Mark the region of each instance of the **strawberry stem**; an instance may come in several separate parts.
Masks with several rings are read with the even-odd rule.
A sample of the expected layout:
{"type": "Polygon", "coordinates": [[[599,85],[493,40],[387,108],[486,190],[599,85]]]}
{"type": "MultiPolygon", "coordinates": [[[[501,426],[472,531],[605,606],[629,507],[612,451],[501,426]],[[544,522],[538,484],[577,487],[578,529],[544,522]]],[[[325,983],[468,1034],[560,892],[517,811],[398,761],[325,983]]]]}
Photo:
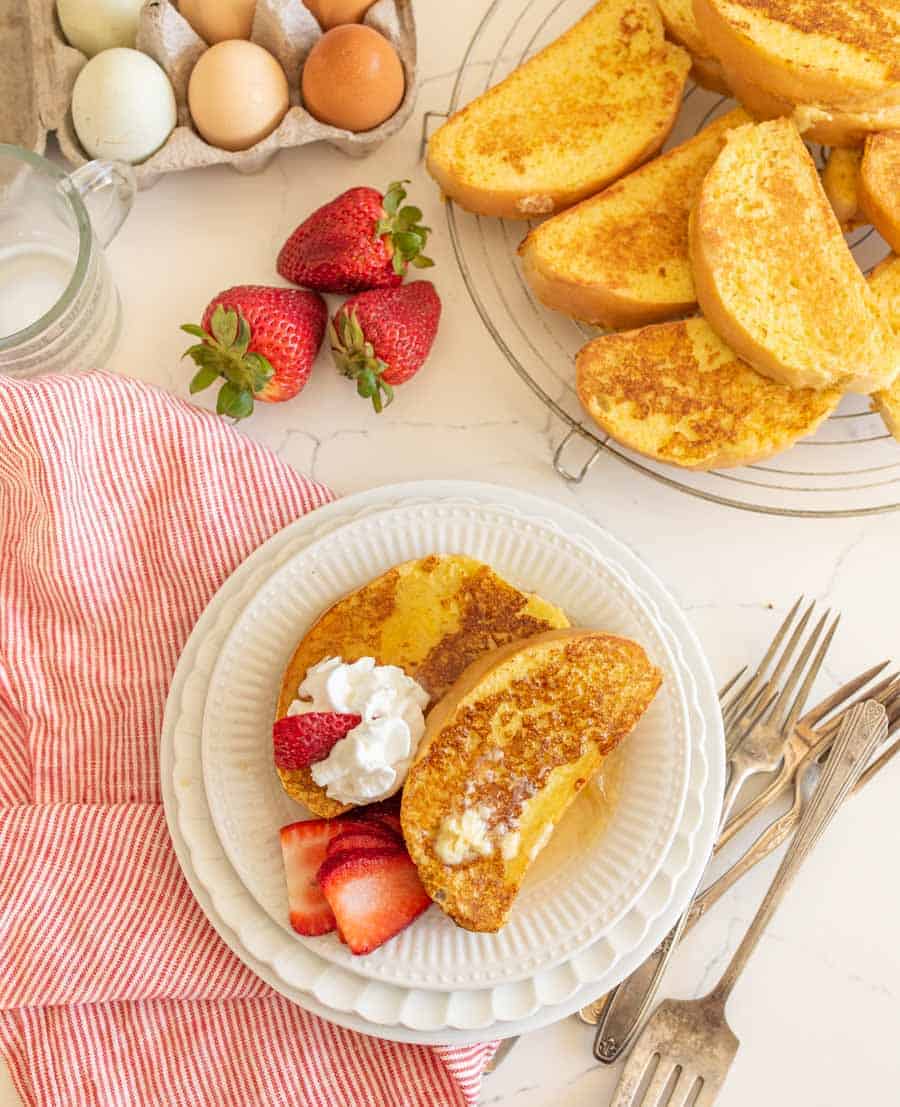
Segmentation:
{"type": "Polygon", "coordinates": [[[418,207],[402,204],[407,195],[404,186],[409,180],[391,182],[383,198],[384,217],[377,222],[375,229],[375,238],[387,238],[394,271],[401,277],[405,275],[410,264],[417,268],[433,267],[434,261],[423,254],[431,228],[420,224],[424,214],[418,207]]]}
{"type": "Polygon", "coordinates": [[[239,421],[253,413],[255,396],[275,374],[271,364],[263,355],[248,350],[252,336],[249,324],[241,312],[219,303],[212,314],[209,332],[194,324],[185,324],[180,328],[186,333],[201,340],[187,349],[182,356],[191,358],[199,368],[190,382],[190,393],[194,394],[208,387],[220,379],[224,381],[217,397],[217,412],[239,421]]]}
{"type": "Polygon", "coordinates": [[[367,340],[354,310],[350,312],[340,311],[338,318],[338,329],[333,322],[329,323],[329,339],[336,366],[341,374],[355,382],[358,395],[366,399],[371,399],[375,412],[380,414],[394,399],[394,389],[383,377],[389,366],[375,355],[374,346],[367,340]]]}

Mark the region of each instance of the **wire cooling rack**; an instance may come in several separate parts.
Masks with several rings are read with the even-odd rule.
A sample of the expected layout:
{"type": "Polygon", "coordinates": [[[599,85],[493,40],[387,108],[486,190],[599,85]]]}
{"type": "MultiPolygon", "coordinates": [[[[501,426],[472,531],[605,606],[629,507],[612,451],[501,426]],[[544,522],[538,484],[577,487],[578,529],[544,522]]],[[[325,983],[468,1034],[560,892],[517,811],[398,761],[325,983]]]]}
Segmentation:
{"type": "MultiPolygon", "coordinates": [[[[564,431],[554,456],[554,468],[566,481],[581,483],[603,451],[663,484],[708,501],[758,513],[814,517],[859,516],[900,510],[900,448],[863,396],[846,396],[835,414],[812,436],[775,458],[744,468],[693,472],[663,465],[628,450],[601,432],[584,414],[575,391],[574,355],[598,330],[545,309],[532,295],[517,263],[516,248],[529,228],[529,223],[474,216],[448,201],[446,208],[449,231],[463,278],[485,326],[518,375],[563,425],[564,431]]],[[[574,23],[590,6],[589,0],[492,0],[468,47],[452,91],[449,112],[457,110],[493,85],[574,23]]],[[[733,106],[733,101],[689,84],[680,116],[666,147],[676,146],[733,106]]],[[[849,239],[858,263],[866,272],[889,251],[884,241],[869,228],[863,228],[849,239]]]]}

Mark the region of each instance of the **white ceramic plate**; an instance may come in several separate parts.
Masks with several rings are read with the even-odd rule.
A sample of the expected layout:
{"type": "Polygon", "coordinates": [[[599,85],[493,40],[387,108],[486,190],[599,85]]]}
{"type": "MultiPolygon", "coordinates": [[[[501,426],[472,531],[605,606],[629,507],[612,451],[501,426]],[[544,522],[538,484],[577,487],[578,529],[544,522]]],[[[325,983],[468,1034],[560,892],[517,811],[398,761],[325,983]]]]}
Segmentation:
{"type": "Polygon", "coordinates": [[[498,506],[444,502],[404,506],[348,523],[302,550],[271,576],[246,607],[227,638],[214,671],[204,717],[202,751],[207,798],[225,854],[255,900],[293,943],[303,943],[323,958],[363,976],[400,986],[443,989],[478,988],[523,980],[565,960],[597,940],[625,915],[658,871],[678,829],[689,779],[691,742],[687,703],[679,669],[659,625],[624,576],[593,548],[571,538],[549,520],[517,514],[498,506]],[[398,563],[435,553],[460,552],[487,562],[506,579],[561,606],[576,625],[599,628],[637,639],[664,673],[662,688],[636,730],[616,753],[615,768],[619,797],[611,816],[595,788],[584,789],[531,871],[506,926],[498,934],[475,934],[461,929],[435,907],[374,954],[356,959],[335,935],[303,939],[290,929],[278,827],[310,814],[285,795],[272,764],[270,734],[283,670],[302,635],[332,603],[398,563]]]}
{"type": "Polygon", "coordinates": [[[615,984],[642,962],[666,933],[689,898],[706,864],[716,830],[724,777],[721,721],[714,687],[704,655],[686,619],[655,576],[622,545],[584,517],[556,505],[504,488],[467,482],[430,481],[371,490],[322,509],[286,528],[253,554],[223,586],[202,615],[179,661],[166,710],[161,751],[163,797],[174,846],[190,887],[225,943],[269,984],[298,1004],[350,1028],[403,1042],[463,1044],[537,1029],[569,1014],[615,984]],[[692,734],[696,739],[689,796],[679,832],[661,870],[630,913],[606,937],[568,962],[523,983],[496,989],[441,994],[375,985],[312,956],[288,984],[272,965],[279,959],[257,956],[248,945],[270,954],[278,929],[249,896],[227,860],[213,828],[202,782],[199,737],[208,684],[221,645],[245,605],[272,572],[298,550],[343,522],[404,502],[461,497],[485,504],[499,501],[532,514],[543,514],[618,559],[643,589],[646,601],[666,613],[673,650],[697,680],[696,696],[691,696],[692,734]]]}

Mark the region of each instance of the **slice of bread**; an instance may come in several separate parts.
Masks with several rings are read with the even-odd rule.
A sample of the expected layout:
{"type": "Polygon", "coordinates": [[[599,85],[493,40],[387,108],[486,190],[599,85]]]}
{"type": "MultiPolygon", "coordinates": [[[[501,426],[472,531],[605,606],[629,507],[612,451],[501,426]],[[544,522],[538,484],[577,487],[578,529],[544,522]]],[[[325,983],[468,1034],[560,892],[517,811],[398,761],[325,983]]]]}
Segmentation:
{"type": "Polygon", "coordinates": [[[691,75],[695,82],[705,88],[731,96],[731,91],[728,85],[720,62],[713,54],[698,25],[693,13],[692,0],[658,0],[658,4],[668,38],[688,51],[692,58],[691,75]]]}
{"type": "Polygon", "coordinates": [[[895,252],[900,252],[900,130],[870,136],[866,144],[860,172],[859,201],[862,211],[895,252]]]}
{"type": "MultiPolygon", "coordinates": [[[[900,336],[900,257],[891,255],[875,268],[869,278],[870,287],[887,315],[896,333],[900,336]]],[[[890,433],[900,442],[900,376],[891,387],[874,393],[872,397],[874,409],[880,413],[890,433]]]]}
{"type": "Polygon", "coordinates": [[[796,103],[853,110],[873,110],[900,102],[900,2],[896,0],[829,0],[825,3],[808,0],[693,0],[694,14],[712,53],[722,61],[728,74],[736,72],[761,89],[796,103]]]}
{"type": "MultiPolygon", "coordinates": [[[[559,608],[506,582],[487,565],[464,555],[434,555],[398,565],[335,603],[309,629],[299,643],[283,675],[275,719],[286,717],[309,668],[332,656],[351,662],[370,655],[380,665],[397,665],[420,683],[435,704],[470,663],[504,643],[524,639],[552,628],[568,627],[568,620],[559,608]]],[[[310,767],[297,769],[277,769],[285,792],[321,817],[335,817],[350,808],[329,796],[313,779],[310,767]]]]}
{"type": "Polygon", "coordinates": [[[762,376],[736,355],[701,317],[593,339],[577,355],[577,388],[583,406],[603,430],[623,445],[653,459],[689,469],[701,470],[753,464],[789,448],[797,439],[809,435],[834,411],[841,399],[840,390],[796,390],[762,376]]]}
{"type": "Polygon", "coordinates": [[[833,388],[869,393],[892,384],[900,369],[900,345],[849,251],[814,164],[793,124],[786,119],[735,129],[704,183],[690,222],[690,252],[698,300],[705,318],[736,353],[760,372],[794,388],[833,388]]]}
{"type": "Polygon", "coordinates": [[[428,142],[427,168],[445,194],[471,212],[516,220],[554,213],[600,190],[659,150],[676,119],[691,59],[683,50],[665,41],[661,19],[652,0],[603,0],[562,36],[447,121],[428,142]]]}
{"type": "Polygon", "coordinates": [[[723,147],[727,133],[751,119],[739,109],[713,122],[694,138],[655,159],[593,197],[532,229],[519,248],[525,275],[537,298],[546,306],[581,320],[610,328],[635,327],[694,311],[696,300],[688,253],[688,219],[704,178],[723,147]]]}
{"type": "Polygon", "coordinates": [[[562,629],[498,650],[470,667],[428,716],[426,732],[404,787],[401,816],[404,839],[428,893],[459,926],[476,931],[494,932],[504,924],[528,867],[578,792],[598,770],[605,756],[633,729],[657,693],[662,677],[638,643],[598,631],[562,629]]]}
{"type": "Polygon", "coordinates": [[[859,191],[862,150],[836,148],[829,152],[822,176],[823,187],[844,233],[855,228],[866,221],[861,211],[859,191]]]}

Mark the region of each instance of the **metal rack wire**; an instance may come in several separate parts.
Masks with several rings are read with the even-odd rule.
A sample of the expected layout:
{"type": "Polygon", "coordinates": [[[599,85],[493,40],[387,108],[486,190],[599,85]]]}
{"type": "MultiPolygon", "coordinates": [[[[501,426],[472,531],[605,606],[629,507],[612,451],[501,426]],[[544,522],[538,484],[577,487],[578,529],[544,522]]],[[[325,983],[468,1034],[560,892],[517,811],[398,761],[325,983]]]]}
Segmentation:
{"type": "MultiPolygon", "coordinates": [[[[660,464],[625,449],[587,420],[575,394],[574,354],[597,330],[548,311],[534,299],[516,261],[516,249],[529,225],[471,215],[450,202],[445,206],[449,232],[467,290],[487,329],[519,377],[564,426],[564,434],[553,456],[554,469],[567,481],[580,483],[603,452],[661,483],[707,501],[759,513],[804,517],[862,516],[900,510],[900,449],[863,396],[848,396],[816,435],[797,444],[791,451],[755,466],[695,473],[660,464]]],[[[589,6],[589,0],[493,0],[468,46],[453,87],[449,109],[453,112],[493,85],[577,20],[589,6]]],[[[682,113],[666,147],[680,143],[734,105],[720,95],[689,85],[682,113]]],[[[850,241],[860,267],[867,270],[889,252],[885,243],[868,227],[850,241]]]]}

